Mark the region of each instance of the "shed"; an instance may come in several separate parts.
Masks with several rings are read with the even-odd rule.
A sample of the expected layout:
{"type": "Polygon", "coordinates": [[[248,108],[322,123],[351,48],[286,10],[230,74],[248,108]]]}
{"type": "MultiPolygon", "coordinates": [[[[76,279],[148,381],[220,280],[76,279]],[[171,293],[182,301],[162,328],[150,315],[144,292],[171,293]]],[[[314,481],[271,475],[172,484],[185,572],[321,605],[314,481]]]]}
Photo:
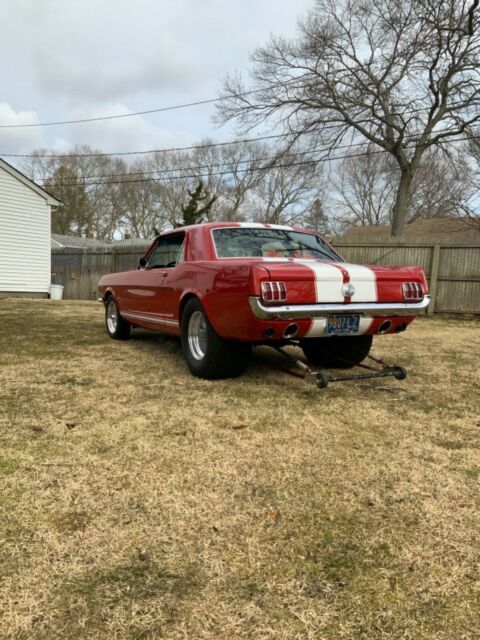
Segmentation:
{"type": "Polygon", "coordinates": [[[0,297],[13,296],[48,297],[51,279],[51,209],[58,206],[62,203],[14,167],[0,158],[0,297]]]}

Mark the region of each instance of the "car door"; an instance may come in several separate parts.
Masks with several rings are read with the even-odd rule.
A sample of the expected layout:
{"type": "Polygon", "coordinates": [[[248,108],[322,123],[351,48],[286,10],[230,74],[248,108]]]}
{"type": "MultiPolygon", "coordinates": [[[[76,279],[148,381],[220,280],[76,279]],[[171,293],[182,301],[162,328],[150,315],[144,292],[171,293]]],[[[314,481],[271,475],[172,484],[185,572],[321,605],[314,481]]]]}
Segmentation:
{"type": "Polygon", "coordinates": [[[139,270],[135,279],[135,287],[130,288],[129,293],[128,310],[124,314],[132,323],[149,328],[162,329],[172,325],[168,321],[168,314],[165,308],[165,279],[167,275],[176,264],[184,240],[185,232],[177,232],[160,237],[149,256],[146,266],[139,270]]]}

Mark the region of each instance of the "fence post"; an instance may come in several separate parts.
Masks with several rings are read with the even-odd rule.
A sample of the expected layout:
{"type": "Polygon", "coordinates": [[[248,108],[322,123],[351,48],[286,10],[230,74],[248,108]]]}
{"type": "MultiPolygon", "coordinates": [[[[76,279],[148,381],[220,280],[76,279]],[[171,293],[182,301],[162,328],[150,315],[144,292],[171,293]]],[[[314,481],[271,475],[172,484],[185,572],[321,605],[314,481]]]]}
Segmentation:
{"type": "Polygon", "coordinates": [[[438,279],[439,265],[440,252],[441,246],[438,242],[433,245],[432,257],[430,271],[430,280],[429,287],[430,295],[431,299],[430,304],[427,310],[427,315],[432,316],[435,310],[438,279]]]}
{"type": "Polygon", "coordinates": [[[111,251],[111,271],[112,273],[117,272],[118,268],[117,259],[117,248],[112,246],[111,251]]]}

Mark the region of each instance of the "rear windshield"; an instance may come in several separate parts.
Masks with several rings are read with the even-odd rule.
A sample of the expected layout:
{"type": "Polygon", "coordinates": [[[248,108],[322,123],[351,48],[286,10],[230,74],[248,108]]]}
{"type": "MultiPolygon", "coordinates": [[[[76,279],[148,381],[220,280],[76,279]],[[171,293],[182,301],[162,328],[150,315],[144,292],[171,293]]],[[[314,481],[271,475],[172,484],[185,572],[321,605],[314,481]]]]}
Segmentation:
{"type": "Polygon", "coordinates": [[[213,236],[216,252],[218,258],[244,257],[281,257],[307,259],[316,259],[342,261],[339,255],[332,249],[317,235],[290,230],[261,228],[243,228],[221,228],[213,230],[213,236]]]}

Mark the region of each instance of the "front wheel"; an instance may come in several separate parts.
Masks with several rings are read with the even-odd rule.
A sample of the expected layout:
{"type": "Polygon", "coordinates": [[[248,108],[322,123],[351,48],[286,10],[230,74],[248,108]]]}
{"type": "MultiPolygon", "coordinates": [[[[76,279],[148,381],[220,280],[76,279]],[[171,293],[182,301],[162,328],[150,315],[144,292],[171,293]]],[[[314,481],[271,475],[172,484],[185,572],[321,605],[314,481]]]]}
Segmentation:
{"type": "Polygon", "coordinates": [[[344,368],[350,368],[358,364],[364,360],[368,354],[370,350],[373,338],[371,335],[360,335],[358,336],[337,336],[325,338],[307,338],[300,340],[300,345],[308,361],[312,364],[323,367],[344,368]]]}
{"type": "Polygon", "coordinates": [[[115,301],[111,296],[107,302],[105,309],[105,324],[107,332],[111,338],[119,340],[127,340],[130,336],[130,324],[124,320],[120,314],[119,310],[115,301]]]}
{"type": "Polygon", "coordinates": [[[184,358],[190,371],[194,376],[207,379],[219,379],[239,376],[245,371],[250,357],[251,347],[248,343],[234,342],[225,340],[218,335],[213,328],[199,300],[194,297],[187,302],[181,318],[181,345],[184,358]]]}

